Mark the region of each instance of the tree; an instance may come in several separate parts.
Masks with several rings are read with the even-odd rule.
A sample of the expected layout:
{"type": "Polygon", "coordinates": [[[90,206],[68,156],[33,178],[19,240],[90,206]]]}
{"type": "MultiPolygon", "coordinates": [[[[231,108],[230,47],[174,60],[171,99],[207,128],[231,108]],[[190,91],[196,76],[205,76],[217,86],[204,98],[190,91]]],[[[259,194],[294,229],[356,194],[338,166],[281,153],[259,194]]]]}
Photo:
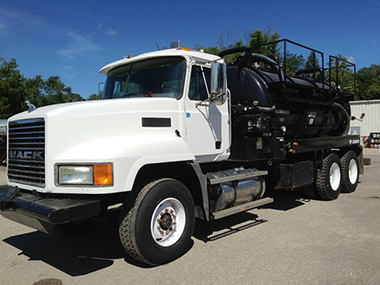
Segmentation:
{"type": "Polygon", "coordinates": [[[8,61],[3,58],[0,58],[0,118],[5,119],[16,113],[23,111],[24,101],[24,90],[25,92],[24,78],[17,69],[17,64],[15,59],[13,58],[8,61]]]}
{"type": "Polygon", "coordinates": [[[361,69],[357,73],[357,99],[362,100],[380,99],[380,64],[376,65],[372,64],[369,68],[365,67],[361,69]]]}
{"type": "Polygon", "coordinates": [[[31,79],[26,79],[25,82],[26,90],[25,99],[31,102],[37,107],[39,107],[49,105],[49,101],[48,97],[44,95],[45,81],[43,80],[41,75],[38,75],[31,79]]]}
{"type": "Polygon", "coordinates": [[[85,99],[78,94],[76,93],[71,93],[70,91],[70,93],[66,95],[65,102],[74,102],[85,101],[85,99]]]}
{"type": "Polygon", "coordinates": [[[347,59],[339,54],[337,57],[332,58],[332,61],[328,63],[330,69],[328,73],[327,73],[325,77],[332,85],[336,85],[340,90],[345,91],[350,93],[354,93],[354,73],[352,69],[352,65],[348,63],[347,59]]]}
{"type": "Polygon", "coordinates": [[[319,61],[314,51],[311,51],[310,55],[308,57],[304,66],[305,69],[319,69],[321,68],[319,62],[319,61]]]}
{"type": "Polygon", "coordinates": [[[286,75],[289,75],[294,74],[298,71],[304,66],[305,60],[302,54],[300,55],[291,53],[287,51],[286,60],[286,64],[285,69],[286,75]]]}
{"type": "Polygon", "coordinates": [[[0,58],[0,118],[7,118],[26,109],[25,101],[28,100],[37,107],[60,103],[81,101],[85,100],[78,94],[72,93],[71,88],[65,85],[58,76],[50,76],[47,80],[43,80],[42,76],[38,75],[33,78],[26,78],[20,74],[20,72],[17,68],[18,66],[15,59],[8,61],[3,58],[0,58]]]}
{"type": "Polygon", "coordinates": [[[202,50],[206,53],[215,54],[213,55],[218,55],[221,51],[218,47],[214,46],[206,47],[204,47],[197,45],[195,46],[195,50],[202,50]]]}
{"type": "Polygon", "coordinates": [[[76,93],[72,93],[71,88],[66,86],[60,79],[58,76],[50,76],[47,80],[43,80],[41,76],[37,75],[34,79],[25,79],[26,90],[26,94],[25,99],[33,103],[36,107],[40,107],[48,105],[55,104],[71,102],[84,101],[84,100],[80,95],[76,93]]]}
{"type": "Polygon", "coordinates": [[[280,50],[277,46],[277,44],[268,44],[275,42],[279,40],[280,35],[278,32],[272,33],[271,34],[271,29],[268,25],[266,32],[264,34],[262,30],[256,30],[252,33],[250,34],[249,39],[249,47],[253,48],[255,52],[265,55],[278,55],[280,54],[280,50]]]}
{"type": "Polygon", "coordinates": [[[44,91],[44,95],[48,97],[50,105],[51,104],[56,104],[60,103],[69,102],[69,99],[68,99],[71,95],[71,87],[66,87],[62,81],[60,80],[58,76],[51,76],[45,81],[45,85],[43,91],[44,91]]]}
{"type": "MultiPolygon", "coordinates": [[[[227,36],[219,35],[218,46],[214,46],[204,47],[197,45],[194,49],[198,50],[202,49],[204,52],[212,54],[217,55],[223,50],[233,48],[241,47],[245,45],[254,49],[255,52],[260,53],[266,55],[279,55],[279,48],[277,48],[277,44],[269,44],[269,43],[277,41],[281,35],[278,33],[272,33],[270,28],[268,25],[266,32],[264,32],[261,30],[257,30],[249,33],[248,42],[244,43],[244,40],[233,40],[228,30],[227,36]]],[[[224,58],[227,63],[233,62],[239,57],[239,53],[225,56],[224,58]]]]}
{"type": "Polygon", "coordinates": [[[100,100],[101,98],[101,94],[92,94],[92,96],[91,94],[87,100],[100,100]]]}

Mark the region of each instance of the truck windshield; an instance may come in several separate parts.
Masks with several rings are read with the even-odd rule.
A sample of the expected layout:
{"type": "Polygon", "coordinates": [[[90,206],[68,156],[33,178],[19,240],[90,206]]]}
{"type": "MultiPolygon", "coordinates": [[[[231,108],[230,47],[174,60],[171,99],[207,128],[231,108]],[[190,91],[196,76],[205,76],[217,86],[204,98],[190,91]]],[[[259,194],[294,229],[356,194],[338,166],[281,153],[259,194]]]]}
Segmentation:
{"type": "Polygon", "coordinates": [[[138,97],[156,97],[179,98],[182,94],[185,66],[185,60],[180,57],[160,57],[131,63],[114,68],[108,74],[101,99],[129,98],[138,97]]]}

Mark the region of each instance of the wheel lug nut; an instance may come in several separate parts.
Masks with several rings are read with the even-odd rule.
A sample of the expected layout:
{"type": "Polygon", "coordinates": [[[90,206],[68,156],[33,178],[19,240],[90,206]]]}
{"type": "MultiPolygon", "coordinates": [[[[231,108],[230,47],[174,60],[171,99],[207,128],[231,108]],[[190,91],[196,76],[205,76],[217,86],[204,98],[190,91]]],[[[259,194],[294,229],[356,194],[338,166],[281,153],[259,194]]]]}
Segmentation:
{"type": "Polygon", "coordinates": [[[172,210],[170,210],[171,215],[174,211],[172,210]]]}
{"type": "Polygon", "coordinates": [[[165,209],[166,214],[168,212],[170,211],[167,209],[165,209]]]}
{"type": "Polygon", "coordinates": [[[163,214],[164,216],[164,212],[160,212],[161,217],[163,214]]]}

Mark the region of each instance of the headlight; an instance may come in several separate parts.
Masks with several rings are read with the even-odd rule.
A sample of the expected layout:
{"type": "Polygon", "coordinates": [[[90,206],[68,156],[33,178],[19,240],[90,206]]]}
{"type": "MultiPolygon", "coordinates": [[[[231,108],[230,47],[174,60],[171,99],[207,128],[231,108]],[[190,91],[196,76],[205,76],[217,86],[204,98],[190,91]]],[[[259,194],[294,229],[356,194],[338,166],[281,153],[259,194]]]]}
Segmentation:
{"type": "Polygon", "coordinates": [[[92,185],[93,183],[93,166],[59,166],[59,184],[67,184],[92,185]]]}
{"type": "Polygon", "coordinates": [[[58,185],[82,185],[105,186],[109,186],[113,184],[113,171],[112,164],[96,164],[92,165],[62,165],[58,166],[58,185]]]}

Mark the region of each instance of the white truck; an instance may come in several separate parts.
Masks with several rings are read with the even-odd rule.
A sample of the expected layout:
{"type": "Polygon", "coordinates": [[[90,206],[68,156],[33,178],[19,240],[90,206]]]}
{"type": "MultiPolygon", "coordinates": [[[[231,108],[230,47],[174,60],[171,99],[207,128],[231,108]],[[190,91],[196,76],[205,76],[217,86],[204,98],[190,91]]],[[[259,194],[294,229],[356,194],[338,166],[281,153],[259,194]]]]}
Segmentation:
{"type": "MultiPolygon", "coordinates": [[[[154,265],[170,262],[184,254],[190,244],[196,218],[211,221],[270,203],[274,200],[264,195],[266,187],[291,189],[304,188],[308,197],[330,200],[336,199],[341,191],[350,192],[355,191],[359,178],[361,149],[358,136],[346,135],[350,117],[348,101],[351,97],[326,79],[315,80],[301,73],[317,73],[317,69],[303,71],[293,76],[286,75],[277,58],[256,54],[248,46],[225,51],[219,56],[178,47],[152,52],[114,62],[99,70],[107,76],[101,100],[54,105],[35,109],[31,104],[29,110],[11,117],[8,121],[7,147],[8,151],[7,176],[9,187],[0,193],[0,209],[3,216],[47,233],[57,229],[68,234],[90,230],[106,217],[107,213],[120,209],[119,235],[122,244],[128,254],[139,261],[154,265]],[[222,56],[237,54],[235,62],[227,65],[222,56]]],[[[320,72],[319,79],[327,72],[320,72]]]]}

